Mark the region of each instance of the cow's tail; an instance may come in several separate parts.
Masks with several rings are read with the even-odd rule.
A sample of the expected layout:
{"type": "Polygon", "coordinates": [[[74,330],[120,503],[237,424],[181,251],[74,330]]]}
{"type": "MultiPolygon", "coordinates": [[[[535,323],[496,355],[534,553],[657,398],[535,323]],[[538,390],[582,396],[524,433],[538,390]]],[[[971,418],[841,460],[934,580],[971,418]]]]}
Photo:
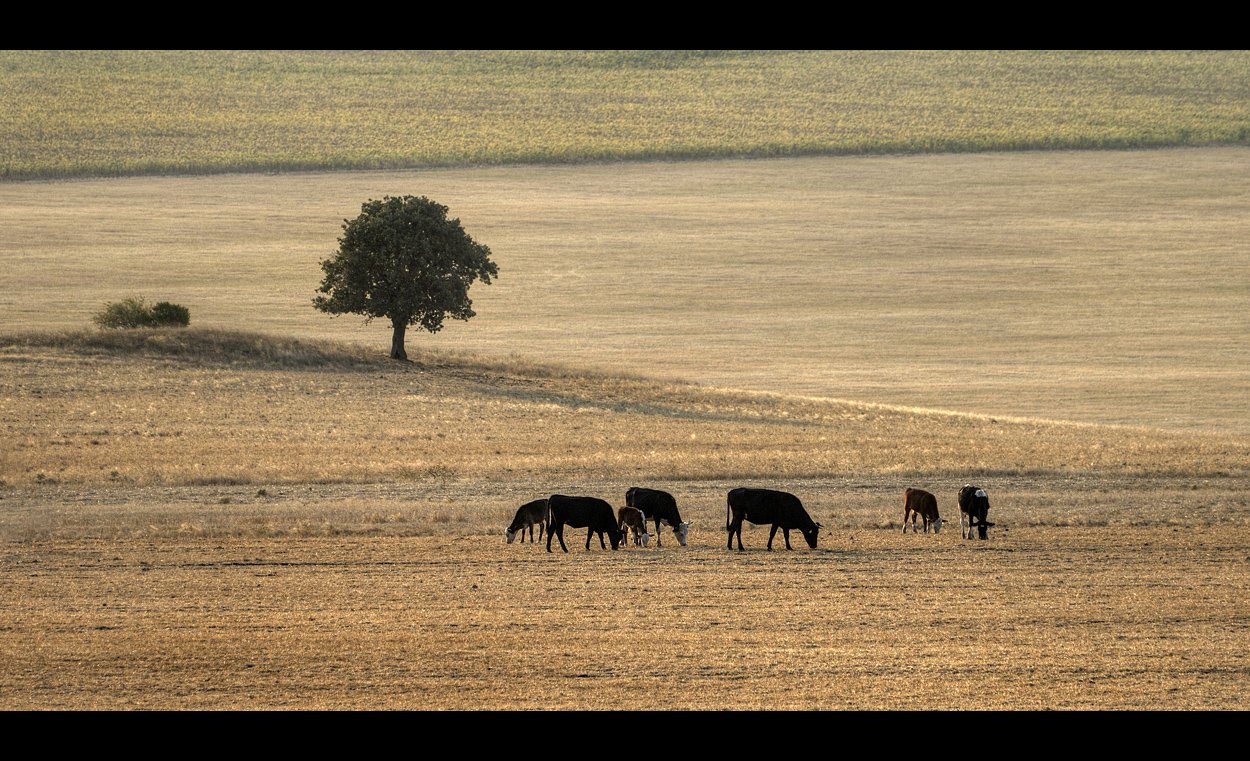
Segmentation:
{"type": "Polygon", "coordinates": [[[725,528],[727,532],[730,530],[731,522],[731,508],[730,501],[727,495],[726,507],[727,511],[726,518],[726,526],[725,528]]]}

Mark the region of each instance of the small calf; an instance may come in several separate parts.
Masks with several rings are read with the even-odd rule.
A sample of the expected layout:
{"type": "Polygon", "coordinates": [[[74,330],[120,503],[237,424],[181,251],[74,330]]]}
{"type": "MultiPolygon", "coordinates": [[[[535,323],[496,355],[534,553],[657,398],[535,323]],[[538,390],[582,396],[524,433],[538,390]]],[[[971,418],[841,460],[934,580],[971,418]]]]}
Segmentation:
{"type": "Polygon", "coordinates": [[[637,508],[627,506],[618,508],[618,529],[624,534],[627,527],[632,534],[635,546],[649,547],[650,535],[647,531],[647,518],[643,512],[637,508]]]}
{"type": "Polygon", "coordinates": [[[542,540],[545,528],[548,521],[548,499],[538,499],[522,505],[518,510],[514,519],[506,531],[507,542],[511,545],[519,533],[523,544],[525,540],[525,531],[528,527],[530,542],[534,542],[533,526],[537,524],[540,528],[538,541],[542,540]]]}

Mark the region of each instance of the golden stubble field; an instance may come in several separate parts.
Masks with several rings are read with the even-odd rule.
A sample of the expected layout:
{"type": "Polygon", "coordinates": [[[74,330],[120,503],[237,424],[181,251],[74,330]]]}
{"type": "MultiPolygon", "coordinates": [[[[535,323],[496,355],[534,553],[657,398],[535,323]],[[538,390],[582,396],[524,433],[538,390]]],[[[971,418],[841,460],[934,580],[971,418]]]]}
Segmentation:
{"type": "Polygon", "coordinates": [[[765,552],[762,531],[749,532],[747,553],[727,553],[716,530],[700,532],[690,546],[549,555],[535,545],[505,546],[502,537],[327,537],[74,541],[8,545],[2,559],[5,607],[0,614],[0,706],[7,708],[815,709],[1103,708],[1142,709],[1243,708],[1247,697],[1247,544],[1243,528],[1187,529],[1022,527],[969,546],[954,533],[903,537],[889,530],[835,532],[820,549],[765,552]]]}
{"type": "Polygon", "coordinates": [[[384,352],[390,329],[317,313],[309,306],[321,273],[317,263],[335,249],[342,219],[358,215],[362,201],[387,194],[425,194],[449,206],[471,234],[491,247],[502,271],[496,284],[472,292],[479,317],[432,337],[412,334],[409,344],[698,381],[710,385],[1008,415],[1250,433],[1250,251],[1250,148],[1218,148],[1135,152],[998,154],[703,162],[81,181],[0,184],[0,323],[9,328],[83,328],[103,303],[134,294],[186,304],[196,325],[365,342],[384,352]]]}
{"type": "Polygon", "coordinates": [[[0,708],[656,708],[960,708],[1241,708],[1247,698],[1250,422],[1247,416],[1247,150],[1217,149],[1116,154],[988,155],[0,184],[0,601],[0,708]],[[387,330],[316,315],[308,304],[341,219],[382,193],[425,193],[447,204],[500,260],[500,282],[475,292],[479,318],[434,337],[410,336],[411,366],[383,361],[387,330]],[[501,532],[518,504],[553,492],[595,494],[618,504],[632,484],[670,489],[696,527],[691,547],[585,553],[574,531],[569,556],[504,543],[501,532]],[[742,484],[792,490],[829,529],[817,550],[765,552],[766,528],[745,532],[746,554],[724,550],[724,492],[742,484]],[[987,543],[897,533],[904,487],[930,488],[949,519],[956,489],[969,480],[989,489],[996,527],[987,543]],[[82,330],[102,302],[136,294],[188,304],[192,330],[107,336],[82,330]]]}
{"type": "Polygon", "coordinates": [[[129,340],[67,336],[0,341],[0,416],[6,431],[0,504],[0,708],[950,708],[1241,708],[1247,696],[1249,444],[1244,437],[948,414],[740,392],[426,354],[407,367],[328,347],[320,351],[194,329],[129,340]],[[504,542],[503,529],[518,504],[554,491],[600,495],[618,505],[631,484],[672,490],[695,529],[690,546],[585,552],[582,532],[568,531],[569,555],[504,542]],[[793,490],[826,527],[819,549],[765,552],[766,526],[744,531],[745,554],[725,550],[725,492],[738,484],[793,490]],[[910,485],[934,490],[946,518],[954,518],[954,491],[967,479],[990,489],[995,527],[988,542],[963,542],[952,525],[939,536],[900,535],[902,490],[910,485]],[[258,356],[235,361],[249,341],[258,356]]]}

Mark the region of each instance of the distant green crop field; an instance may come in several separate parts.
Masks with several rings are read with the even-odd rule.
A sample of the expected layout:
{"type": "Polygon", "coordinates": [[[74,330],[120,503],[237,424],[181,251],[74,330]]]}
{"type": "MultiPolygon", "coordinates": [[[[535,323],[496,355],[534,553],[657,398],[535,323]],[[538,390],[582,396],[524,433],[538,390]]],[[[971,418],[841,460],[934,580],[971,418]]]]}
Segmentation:
{"type": "Polygon", "coordinates": [[[1137,147],[1250,142],[1250,52],[268,52],[0,51],[0,179],[131,174],[362,168],[741,156],[1137,147]]]}

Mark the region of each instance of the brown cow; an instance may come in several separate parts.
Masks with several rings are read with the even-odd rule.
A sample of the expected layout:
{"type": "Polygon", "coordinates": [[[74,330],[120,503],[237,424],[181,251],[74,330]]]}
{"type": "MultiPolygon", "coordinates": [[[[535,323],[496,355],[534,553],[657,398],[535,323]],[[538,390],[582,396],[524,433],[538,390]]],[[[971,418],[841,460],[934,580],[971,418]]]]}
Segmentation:
{"type": "Polygon", "coordinates": [[[939,515],[936,499],[932,493],[920,489],[906,488],[905,493],[905,509],[902,532],[906,534],[909,520],[914,534],[916,530],[916,516],[920,516],[923,520],[924,532],[929,533],[929,525],[933,523],[935,535],[940,533],[943,522],[939,515]]]}
{"type": "Polygon", "coordinates": [[[618,508],[618,528],[624,536],[627,527],[632,534],[635,546],[649,547],[650,535],[647,531],[647,517],[642,511],[634,507],[625,506],[618,508]]]}

